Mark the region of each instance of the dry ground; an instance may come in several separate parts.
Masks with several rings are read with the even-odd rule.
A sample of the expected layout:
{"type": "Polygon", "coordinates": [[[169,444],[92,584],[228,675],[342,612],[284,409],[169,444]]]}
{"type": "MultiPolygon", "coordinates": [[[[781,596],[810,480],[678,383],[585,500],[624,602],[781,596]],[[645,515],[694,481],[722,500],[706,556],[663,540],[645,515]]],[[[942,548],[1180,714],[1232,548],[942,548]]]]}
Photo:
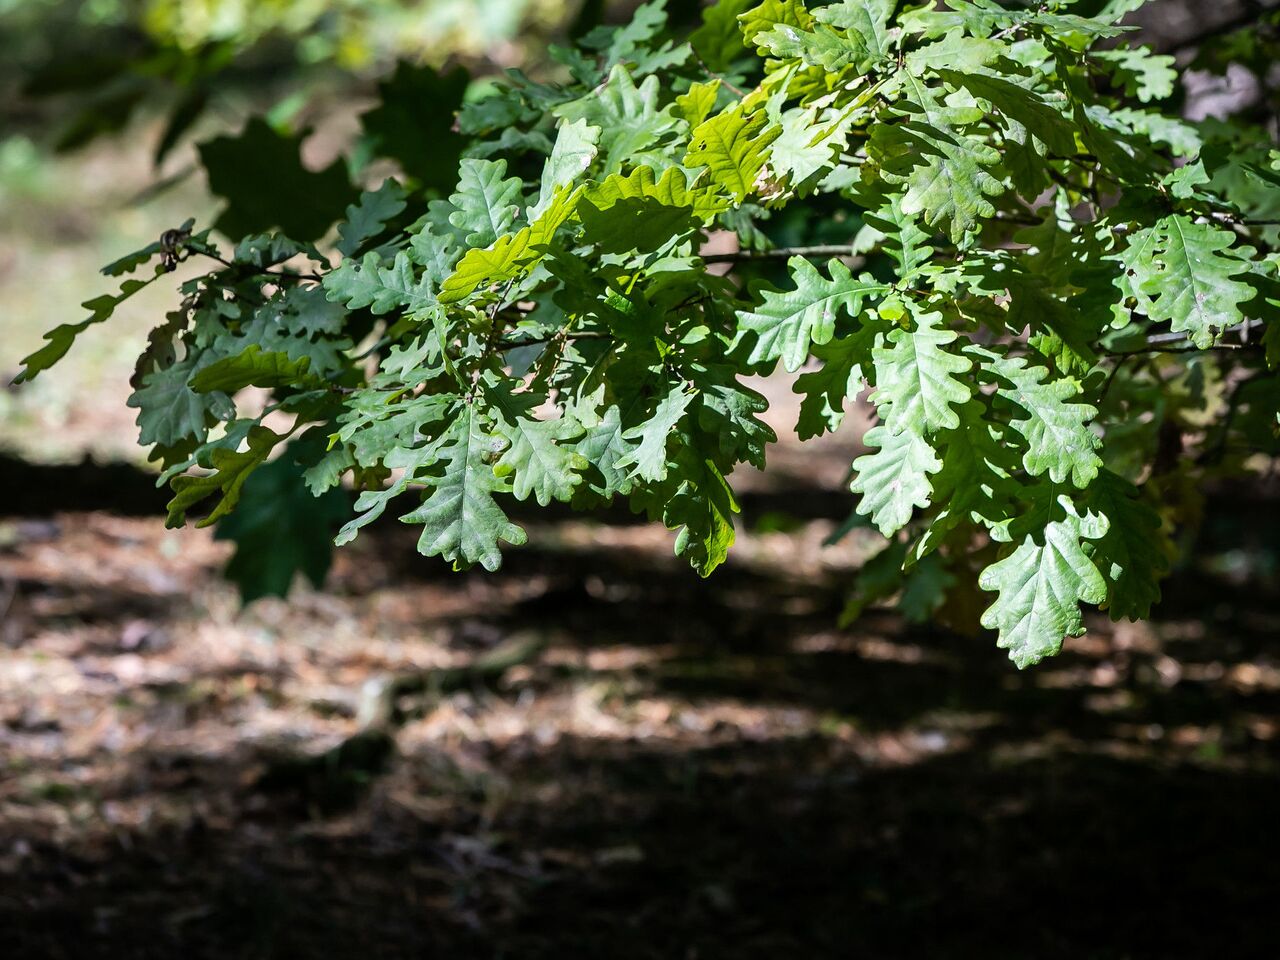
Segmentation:
{"type": "Polygon", "coordinates": [[[814,520],[793,533],[748,533],[729,567],[704,584],[672,559],[666,533],[641,526],[535,528],[501,575],[452,575],[412,554],[412,530],[380,529],[340,554],[329,590],[242,609],[214,573],[225,548],[200,531],[165,532],[158,521],[88,513],[6,523],[0,564],[5,612],[0,653],[0,957],[786,957],[869,956],[1126,957],[1275,956],[1280,939],[1268,913],[1277,888],[1280,733],[1280,613],[1273,582],[1256,578],[1269,544],[1254,510],[1245,533],[1225,520],[1215,534],[1236,547],[1184,572],[1152,626],[1099,622],[1060,659],[1019,675],[985,639],[907,629],[890,614],[871,613],[849,632],[832,626],[863,542],[819,550],[831,522],[814,520]],[[457,691],[404,725],[390,770],[336,803],[301,783],[270,793],[262,775],[282,752],[318,754],[352,732],[360,683],[378,672],[456,664],[528,630],[548,638],[546,652],[493,685],[457,691]]]}

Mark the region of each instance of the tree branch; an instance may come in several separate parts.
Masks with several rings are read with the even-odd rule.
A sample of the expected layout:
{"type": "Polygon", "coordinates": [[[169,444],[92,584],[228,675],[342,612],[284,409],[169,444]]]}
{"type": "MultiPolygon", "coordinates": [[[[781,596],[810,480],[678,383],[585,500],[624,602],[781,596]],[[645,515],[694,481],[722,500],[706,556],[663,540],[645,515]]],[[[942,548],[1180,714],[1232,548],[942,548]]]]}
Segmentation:
{"type": "Polygon", "coordinates": [[[794,256],[808,257],[817,256],[839,256],[860,261],[861,257],[852,253],[851,244],[832,244],[775,248],[764,251],[742,250],[730,253],[701,255],[701,259],[707,264],[728,263],[755,260],[788,259],[794,256]]]}
{"type": "Polygon", "coordinates": [[[690,49],[694,57],[707,75],[720,82],[728,89],[736,95],[740,100],[746,98],[746,93],[721,75],[713,71],[696,49],[690,45],[690,49]]]}
{"type": "Polygon", "coordinates": [[[569,334],[562,331],[547,337],[523,340],[500,340],[494,346],[495,351],[505,351],[521,347],[546,345],[560,339],[567,340],[610,340],[615,338],[610,334],[603,331],[584,331],[574,334],[569,334]]]}
{"type": "MultiPolygon", "coordinates": [[[[1101,351],[1104,356],[1120,358],[1143,355],[1151,353],[1176,353],[1219,350],[1227,351],[1261,349],[1261,344],[1245,343],[1239,344],[1219,343],[1203,348],[1187,342],[1188,336],[1183,332],[1170,332],[1150,336],[1145,346],[1129,350],[1115,350],[1101,351]]],[[[1249,321],[1222,330],[1222,336],[1232,333],[1245,333],[1263,327],[1264,321],[1249,321]]]]}
{"type": "Polygon", "coordinates": [[[227,260],[221,256],[206,249],[199,249],[187,246],[185,249],[213,260],[230,269],[239,269],[257,276],[269,277],[275,280],[307,280],[319,283],[323,282],[323,278],[320,274],[306,273],[282,272],[259,268],[254,268],[250,265],[227,260]]]}

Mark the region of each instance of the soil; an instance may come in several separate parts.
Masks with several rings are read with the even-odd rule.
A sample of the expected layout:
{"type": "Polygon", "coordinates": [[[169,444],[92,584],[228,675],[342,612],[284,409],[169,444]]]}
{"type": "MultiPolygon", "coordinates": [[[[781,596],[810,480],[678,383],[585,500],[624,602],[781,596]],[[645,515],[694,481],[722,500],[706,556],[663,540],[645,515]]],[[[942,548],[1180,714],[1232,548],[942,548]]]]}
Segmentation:
{"type": "Polygon", "coordinates": [[[88,511],[7,520],[0,535],[0,957],[90,958],[603,957],[615,958],[896,957],[1277,957],[1280,930],[1270,918],[1280,880],[1280,611],[1275,584],[1276,502],[1235,500],[1169,588],[1157,619],[1144,626],[1096,619],[1060,658],[1019,674],[987,636],[967,638],[872,611],[847,631],[834,624],[866,542],[820,548],[835,520],[802,518],[783,534],[757,510],[726,568],[702,582],[671,556],[669,534],[644,525],[532,524],[529,548],[513,552],[500,575],[453,574],[413,553],[413,530],[389,524],[340,552],[327,589],[241,607],[215,573],[227,549],[200,530],[164,531],[159,520],[88,511]],[[390,763],[340,795],[267,776],[282,756],[319,755],[355,732],[361,684],[380,673],[460,664],[528,631],[548,641],[538,660],[430,703],[411,702],[390,763]]]}

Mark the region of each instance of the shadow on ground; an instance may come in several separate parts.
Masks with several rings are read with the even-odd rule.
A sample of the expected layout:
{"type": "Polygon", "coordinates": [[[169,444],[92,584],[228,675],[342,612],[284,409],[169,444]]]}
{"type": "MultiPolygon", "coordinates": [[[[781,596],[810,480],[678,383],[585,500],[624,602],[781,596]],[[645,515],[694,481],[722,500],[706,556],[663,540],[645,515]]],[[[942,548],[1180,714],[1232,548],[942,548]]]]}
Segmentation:
{"type": "Polygon", "coordinates": [[[0,680],[0,957],[480,957],[741,958],[772,957],[1276,957],[1280,936],[1269,914],[1280,881],[1280,607],[1267,565],[1230,552],[1273,543],[1258,515],[1208,528],[1229,549],[1180,573],[1155,624],[1113,626],[1101,620],[1060,659],[1019,675],[985,639],[906,627],[888,613],[872,613],[848,632],[833,627],[851,572],[749,537],[743,559],[705,583],[671,563],[664,535],[639,527],[569,536],[514,555],[502,576],[447,578],[433,566],[403,563],[413,532],[383,528],[339,563],[331,592],[242,610],[210,575],[224,552],[200,533],[164,534],[157,522],[79,513],[27,528],[0,554],[0,570],[11,589],[0,680]],[[347,810],[322,813],[304,788],[267,793],[261,772],[280,749],[318,753],[354,730],[355,690],[371,673],[462,662],[517,630],[544,631],[550,642],[541,659],[418,711],[398,734],[398,755],[347,810]]]}

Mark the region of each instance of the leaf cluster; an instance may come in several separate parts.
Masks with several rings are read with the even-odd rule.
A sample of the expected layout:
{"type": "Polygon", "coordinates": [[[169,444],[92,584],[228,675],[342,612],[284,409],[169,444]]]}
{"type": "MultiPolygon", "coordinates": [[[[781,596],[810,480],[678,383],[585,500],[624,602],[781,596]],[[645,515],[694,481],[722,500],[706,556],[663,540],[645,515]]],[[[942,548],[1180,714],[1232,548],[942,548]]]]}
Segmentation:
{"type": "MultiPolygon", "coordinates": [[[[461,105],[454,124],[415,154],[422,119],[381,107],[371,125],[410,176],[351,197],[330,171],[257,184],[252,221],[234,207],[219,223],[251,233],[224,256],[206,233],[184,236],[182,255],[214,257],[219,268],[182,286],[183,303],[156,331],[138,367],[139,428],[174,485],[173,523],[200,501],[213,504],[204,522],[230,512],[275,449],[293,436],[324,434],[328,447],[294,478],[319,495],[348,481],[361,491],[337,541],[346,543],[396,502],[426,555],[493,570],[526,533],[509,517],[513,500],[593,509],[620,499],[674,531],[674,550],[705,576],[726,560],[735,537],[734,467],[763,464],[774,434],[750,377],[781,370],[795,378],[801,439],[838,429],[851,402],[869,396],[878,417],[852,467],[851,506],[889,540],[850,608],[896,593],[910,616],[952,619],[966,590],[984,592],[980,620],[1019,666],[1035,663],[1084,630],[1086,604],[1123,618],[1148,616],[1199,481],[1215,472],[1248,471],[1276,453],[1279,255],[1266,215],[1280,187],[1280,156],[1247,121],[1188,122],[1160,108],[1176,87],[1171,59],[1125,43],[1131,0],[1004,5],[988,0],[830,2],[720,0],[689,37],[670,27],[663,2],[644,3],[627,26],[591,31],[577,48],[556,51],[564,79],[544,84],[514,71],[490,96],[461,105]],[[302,191],[328,193],[325,210],[347,208],[331,255],[311,246],[333,219],[302,217],[302,191]],[[703,249],[714,234],[734,234],[739,251],[727,276],[703,249]],[[268,390],[267,406],[246,410],[245,386],[268,390]],[[437,189],[441,154],[457,174],[437,189]],[[822,231],[825,257],[800,247],[822,231]]],[[[60,327],[27,363],[32,377],[137,287],[131,279],[81,324],[60,327]]],[[[248,168],[283,148],[254,126],[235,145],[248,168]]],[[[215,187],[234,145],[214,143],[204,150],[215,187]]],[[[111,272],[142,269],[146,251],[111,272]]]]}

